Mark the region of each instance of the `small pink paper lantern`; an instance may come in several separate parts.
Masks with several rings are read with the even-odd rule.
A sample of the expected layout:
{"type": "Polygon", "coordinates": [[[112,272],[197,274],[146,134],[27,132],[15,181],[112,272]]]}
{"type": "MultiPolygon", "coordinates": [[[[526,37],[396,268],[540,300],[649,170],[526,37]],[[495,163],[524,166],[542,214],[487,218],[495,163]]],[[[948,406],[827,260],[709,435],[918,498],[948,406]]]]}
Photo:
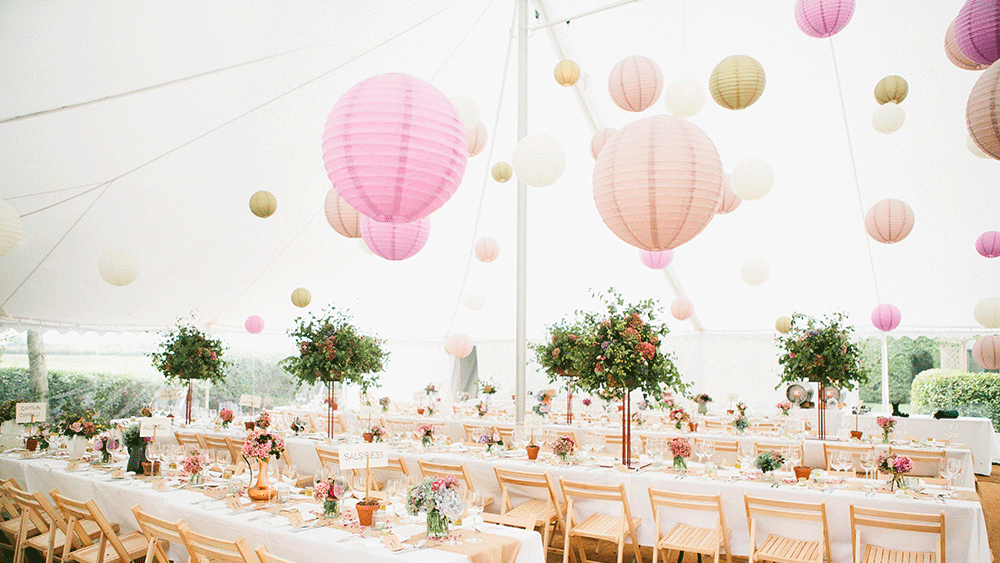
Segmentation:
{"type": "Polygon", "coordinates": [[[638,120],[625,126],[610,138],[598,157],[593,174],[593,193],[596,206],[603,220],[613,233],[627,243],[644,250],[657,251],[673,249],[693,238],[707,226],[722,202],[723,172],[718,153],[710,138],[694,124],[674,116],[658,115],[638,120]]]}
{"type": "Polygon", "coordinates": [[[423,248],[427,241],[431,223],[425,218],[407,223],[384,223],[376,221],[368,217],[362,217],[360,223],[361,237],[366,246],[375,254],[387,260],[396,261],[404,260],[413,256],[423,248]]]}
{"type": "Polygon", "coordinates": [[[616,105],[622,109],[632,112],[640,112],[648,108],[658,100],[663,90],[663,78],[661,70],[655,62],[646,57],[635,55],[623,59],[613,68],[609,77],[608,86],[609,94],[616,105]]]}
{"type": "Polygon", "coordinates": [[[370,77],[349,89],[334,106],[327,120],[322,142],[323,156],[329,179],[343,198],[362,214],[382,222],[401,223],[423,218],[442,206],[457,190],[465,171],[469,150],[466,128],[452,102],[431,84],[409,75],[394,73],[370,77]]]}
{"type": "Polygon", "coordinates": [[[834,35],[842,30],[849,22],[853,14],[855,4],[854,0],[797,0],[794,9],[795,19],[798,26],[805,34],[817,38],[825,38],[834,35]]]}
{"type": "Polygon", "coordinates": [[[459,359],[467,357],[473,351],[473,343],[469,336],[463,333],[455,333],[450,336],[447,345],[447,350],[450,354],[459,359]]]}
{"type": "Polygon", "coordinates": [[[981,150],[995,159],[1000,159],[1000,108],[996,102],[1000,95],[1000,65],[992,65],[982,73],[970,92],[967,102],[966,113],[966,119],[967,129],[974,142],[981,150]]]}
{"type": "Polygon", "coordinates": [[[951,62],[960,69],[978,71],[989,67],[989,65],[984,65],[974,62],[964,55],[958,46],[955,36],[955,21],[953,20],[947,29],[944,44],[946,55],[951,62]]]}
{"type": "Polygon", "coordinates": [[[901,314],[898,308],[891,304],[881,304],[874,308],[871,314],[871,320],[874,326],[881,331],[888,332],[896,328],[901,323],[901,314]]]}
{"type": "Polygon", "coordinates": [[[965,56],[975,63],[989,65],[1000,59],[1000,9],[996,0],[967,0],[960,9],[955,20],[955,36],[958,47],[965,56]]]}
{"type": "Polygon", "coordinates": [[[693,302],[689,299],[685,297],[677,297],[671,304],[670,310],[672,316],[681,321],[689,319],[693,314],[693,302]]]}
{"type": "Polygon", "coordinates": [[[617,132],[617,129],[608,127],[600,130],[593,136],[590,147],[592,157],[596,160],[598,157],[601,150],[611,136],[617,132]]]}
{"type": "Polygon", "coordinates": [[[1000,256],[1000,232],[996,231],[986,231],[977,238],[976,243],[976,249],[979,254],[987,258],[995,258],[1000,256]]]}
{"type": "Polygon", "coordinates": [[[654,270],[660,270],[670,265],[674,256],[674,250],[658,251],[639,250],[639,255],[641,262],[647,267],[654,270]]]}
{"type": "Polygon", "coordinates": [[[972,350],[973,358],[976,363],[986,369],[1000,369],[1000,335],[989,335],[979,338],[975,343],[972,350]]]}
{"type": "Polygon", "coordinates": [[[482,121],[479,121],[476,127],[469,137],[468,143],[469,155],[470,157],[475,156],[482,152],[486,146],[488,140],[488,136],[486,126],[482,121]]]}
{"type": "Polygon", "coordinates": [[[477,259],[485,263],[491,262],[498,257],[500,250],[498,242],[494,239],[490,237],[483,237],[476,242],[474,249],[477,259]]]}
{"type": "Polygon", "coordinates": [[[730,174],[725,174],[723,180],[723,198],[719,208],[716,214],[727,214],[735,210],[743,200],[738,196],[736,195],[731,186],[730,179],[730,174]]]}
{"type": "Polygon", "coordinates": [[[252,334],[258,334],[262,332],[264,328],[264,322],[262,318],[258,316],[254,315],[247,318],[245,322],[245,327],[248,332],[252,334]]]}
{"type": "Polygon", "coordinates": [[[335,188],[331,188],[326,196],[325,205],[325,214],[328,222],[333,229],[340,234],[348,238],[358,238],[361,236],[360,229],[360,213],[348,204],[339,194],[335,188]]]}
{"type": "Polygon", "coordinates": [[[891,244],[903,240],[912,230],[914,223],[914,215],[910,206],[900,200],[889,198],[878,202],[870,208],[865,218],[866,231],[875,240],[882,243],[891,244]]]}

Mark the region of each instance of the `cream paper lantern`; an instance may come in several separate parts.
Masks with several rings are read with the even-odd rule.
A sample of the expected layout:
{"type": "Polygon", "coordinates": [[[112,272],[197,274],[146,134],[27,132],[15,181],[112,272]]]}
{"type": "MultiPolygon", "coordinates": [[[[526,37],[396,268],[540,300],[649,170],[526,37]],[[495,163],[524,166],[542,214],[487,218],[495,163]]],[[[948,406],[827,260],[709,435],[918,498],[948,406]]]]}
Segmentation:
{"type": "Polygon", "coordinates": [[[985,327],[992,329],[1000,328],[1000,296],[983,298],[975,306],[973,311],[975,320],[985,327]]]}
{"type": "Polygon", "coordinates": [[[460,95],[449,99],[457,112],[466,130],[467,134],[471,136],[480,121],[480,114],[478,106],[471,97],[460,95]]]}
{"type": "Polygon", "coordinates": [[[635,55],[626,58],[617,63],[609,75],[608,88],[610,96],[616,105],[622,109],[632,112],[641,112],[653,105],[659,98],[663,89],[663,77],[659,66],[652,60],[644,56],[635,55]]]}
{"type": "Polygon", "coordinates": [[[791,317],[786,316],[782,316],[777,319],[775,323],[775,329],[779,332],[783,334],[787,334],[791,329],[792,325],[792,321],[791,317]]]}
{"type": "Polygon", "coordinates": [[[473,344],[471,338],[467,335],[463,333],[455,333],[449,337],[447,344],[447,348],[448,353],[459,359],[467,357],[473,351],[473,344]]]}
{"type": "Polygon", "coordinates": [[[889,102],[878,107],[874,112],[872,116],[872,124],[874,129],[879,132],[885,134],[890,134],[900,129],[905,121],[905,111],[894,102],[889,102]]]}
{"type": "Polygon", "coordinates": [[[270,192],[261,190],[252,195],[249,201],[249,206],[253,214],[262,218],[268,218],[276,212],[277,202],[275,196],[270,192]]]}
{"type": "Polygon", "coordinates": [[[494,180],[499,183],[505,183],[511,179],[513,175],[513,169],[507,162],[499,161],[492,168],[491,173],[494,180]]]}
{"type": "Polygon", "coordinates": [[[469,156],[472,157],[477,155],[483,151],[487,143],[488,138],[486,126],[482,121],[479,121],[476,127],[470,135],[469,133],[469,156]]]}
{"type": "Polygon", "coordinates": [[[359,248],[365,253],[374,256],[375,254],[363,239],[362,237],[358,239],[359,244],[359,248]]]}
{"type": "Polygon", "coordinates": [[[106,252],[99,260],[99,271],[101,276],[107,283],[117,286],[125,286],[130,284],[137,278],[139,271],[138,263],[135,257],[130,251],[123,249],[113,249],[106,252]]]}
{"type": "Polygon", "coordinates": [[[976,144],[981,150],[995,159],[1000,159],[1000,108],[996,102],[1000,97],[1000,65],[992,64],[977,80],[968,97],[966,111],[966,121],[967,129],[976,144]]]}
{"type": "Polygon", "coordinates": [[[897,243],[907,237],[913,228],[915,219],[914,214],[910,206],[901,200],[889,198],[878,202],[870,208],[865,217],[865,224],[868,234],[876,241],[887,244],[897,243]]]}
{"type": "Polygon", "coordinates": [[[687,118],[694,116],[703,108],[706,98],[706,91],[699,82],[692,78],[682,78],[669,85],[664,92],[665,104],[669,112],[676,117],[687,118]]]}
{"type": "Polygon", "coordinates": [[[486,297],[485,293],[477,289],[467,291],[463,298],[464,305],[469,309],[475,311],[482,309],[485,305],[486,297]]]}
{"type": "Polygon", "coordinates": [[[774,182],[774,175],[773,170],[767,162],[758,158],[747,158],[737,164],[730,175],[730,185],[734,194],[743,200],[757,200],[765,196],[772,189],[774,182]]]}
{"type": "Polygon", "coordinates": [[[972,352],[974,361],[985,369],[1000,369],[1000,335],[987,335],[979,338],[973,346],[972,352]]]}
{"type": "Polygon", "coordinates": [[[0,200],[0,256],[4,256],[16,247],[21,238],[22,232],[22,223],[20,217],[14,208],[6,200],[0,200]]]}
{"type": "Polygon", "coordinates": [[[340,196],[335,187],[331,188],[326,196],[324,208],[326,218],[331,227],[342,236],[349,238],[361,238],[360,225],[360,213],[348,204],[346,200],[340,196]]]}
{"type": "Polygon", "coordinates": [[[563,174],[566,164],[566,154],[560,143],[551,136],[544,134],[526,136],[520,140],[515,147],[512,159],[513,170],[518,177],[528,185],[536,187],[542,187],[550,185],[557,181],[563,174]]]}
{"type": "Polygon", "coordinates": [[[741,270],[741,277],[747,284],[755,286],[759,285],[765,282],[769,275],[769,266],[765,261],[759,258],[752,258],[743,263],[741,270]]]}
{"type": "Polygon", "coordinates": [[[483,237],[476,242],[474,248],[474,253],[479,260],[485,263],[491,262],[498,257],[500,250],[498,242],[494,239],[490,237],[483,237]]]}
{"type": "Polygon", "coordinates": [[[309,305],[311,301],[311,293],[306,289],[301,287],[294,290],[291,295],[291,300],[294,306],[301,308],[303,308],[309,305]]]}
{"type": "Polygon", "coordinates": [[[966,146],[969,151],[976,157],[986,159],[990,159],[991,157],[980,149],[971,136],[967,134],[966,139],[966,146]]]}
{"type": "Polygon", "coordinates": [[[673,317],[681,321],[689,319],[693,314],[693,303],[688,297],[678,297],[671,303],[670,310],[673,317]]]}
{"type": "Polygon", "coordinates": [[[580,67],[574,61],[566,59],[558,62],[554,70],[554,76],[557,83],[565,87],[570,87],[576,84],[580,77],[581,73],[580,67]]]}
{"type": "Polygon", "coordinates": [[[764,70],[761,64],[751,57],[744,55],[732,55],[720,61],[711,73],[709,80],[709,90],[716,103],[725,109],[738,110],[745,109],[757,101],[761,96],[766,85],[766,78],[764,70]]]}
{"type": "Polygon", "coordinates": [[[989,67],[990,65],[976,63],[964,55],[958,46],[955,34],[955,28],[956,22],[953,20],[947,29],[944,44],[946,54],[948,59],[956,66],[961,69],[976,71],[983,70],[989,67]]]}
{"type": "Polygon", "coordinates": [[[733,211],[739,206],[742,201],[740,197],[736,195],[731,186],[731,174],[725,174],[723,180],[723,198],[719,208],[716,212],[718,214],[727,214],[733,211]]]}
{"type": "Polygon", "coordinates": [[[607,127],[609,128],[604,128],[598,131],[592,138],[590,146],[591,153],[594,160],[597,160],[601,150],[607,142],[607,141],[618,129],[607,127]]]}
{"type": "Polygon", "coordinates": [[[895,75],[889,75],[880,80],[877,84],[874,90],[874,95],[878,103],[882,105],[892,102],[899,104],[905,99],[908,94],[908,83],[902,77],[895,75]]]}

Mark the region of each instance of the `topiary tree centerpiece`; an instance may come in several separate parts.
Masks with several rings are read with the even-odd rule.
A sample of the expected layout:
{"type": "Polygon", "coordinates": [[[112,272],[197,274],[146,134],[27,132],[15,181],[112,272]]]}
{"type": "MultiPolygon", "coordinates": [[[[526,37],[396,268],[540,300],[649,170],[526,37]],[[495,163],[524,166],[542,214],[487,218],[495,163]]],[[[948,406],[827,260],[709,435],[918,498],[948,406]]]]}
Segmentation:
{"type": "Polygon", "coordinates": [[[193,380],[206,380],[216,384],[222,383],[225,379],[225,370],[229,365],[223,358],[226,347],[221,340],[212,338],[194,326],[178,322],[175,328],[160,334],[163,338],[157,351],[151,354],[153,366],[164,375],[168,381],[175,379],[187,383],[187,392],[185,414],[185,423],[190,424],[193,394],[193,380]]]}

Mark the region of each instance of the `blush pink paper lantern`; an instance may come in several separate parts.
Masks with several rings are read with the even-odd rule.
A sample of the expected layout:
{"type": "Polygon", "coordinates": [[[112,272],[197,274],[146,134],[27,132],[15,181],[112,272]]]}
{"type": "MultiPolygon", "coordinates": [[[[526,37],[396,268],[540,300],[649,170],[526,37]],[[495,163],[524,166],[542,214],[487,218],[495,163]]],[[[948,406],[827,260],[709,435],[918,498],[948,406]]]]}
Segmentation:
{"type": "Polygon", "coordinates": [[[903,240],[912,230],[914,223],[914,215],[910,206],[901,200],[889,198],[878,202],[870,208],[865,218],[865,224],[868,234],[875,240],[882,243],[891,244],[903,240]]]}
{"type": "Polygon", "coordinates": [[[901,314],[898,308],[891,304],[881,304],[874,308],[871,314],[871,320],[874,326],[879,330],[884,332],[888,332],[896,328],[901,323],[901,314]]]}
{"type": "Polygon", "coordinates": [[[989,67],[989,65],[985,65],[974,62],[964,55],[959,48],[955,36],[955,21],[953,20],[947,29],[945,39],[944,45],[947,58],[956,66],[960,69],[978,71],[989,67]]]}
{"type": "Polygon", "coordinates": [[[459,359],[467,357],[473,351],[473,344],[471,338],[467,335],[463,333],[455,333],[449,337],[446,348],[448,353],[459,359]]]}
{"type": "Polygon", "coordinates": [[[640,261],[648,268],[656,270],[660,270],[669,266],[673,259],[674,255],[674,250],[658,251],[639,250],[640,261]]]}
{"type": "Polygon", "coordinates": [[[965,56],[976,64],[990,65],[1000,58],[1000,4],[995,0],[967,0],[960,9],[955,20],[955,36],[958,47],[965,56]]]}
{"type": "Polygon", "coordinates": [[[264,322],[262,318],[258,316],[254,315],[247,318],[245,322],[245,327],[248,332],[252,334],[258,334],[262,332],[264,328],[264,322]]]}
{"type": "Polygon", "coordinates": [[[981,74],[973,87],[968,97],[966,111],[966,123],[968,132],[977,146],[984,152],[995,159],[1000,159],[1000,108],[996,102],[1000,95],[1000,65],[993,65],[981,74]]]}
{"type": "Polygon", "coordinates": [[[722,201],[723,172],[719,155],[711,139],[699,128],[686,120],[666,115],[658,115],[638,120],[625,126],[610,138],[598,157],[593,174],[593,193],[596,206],[603,220],[613,233],[627,243],[644,250],[659,251],[672,249],[692,239],[708,225],[722,201]]]}
{"type": "Polygon", "coordinates": [[[795,20],[799,28],[806,34],[812,37],[819,38],[829,37],[841,31],[849,22],[853,14],[855,4],[854,0],[797,0],[794,9],[795,20]]]}
{"type": "Polygon", "coordinates": [[[333,229],[340,234],[348,238],[358,238],[361,236],[360,229],[360,213],[348,204],[339,194],[335,188],[331,188],[328,193],[325,200],[325,214],[328,222],[333,229]]]}
{"type": "Polygon", "coordinates": [[[465,171],[469,150],[467,133],[458,112],[446,96],[429,83],[409,75],[394,73],[371,77],[350,88],[335,104],[327,120],[322,142],[323,156],[329,179],[343,198],[362,214],[381,222],[402,223],[425,217],[443,205],[457,190],[465,171]]]}
{"type": "Polygon", "coordinates": [[[592,157],[596,160],[599,155],[601,150],[611,136],[618,131],[617,129],[608,127],[600,130],[593,136],[590,147],[592,157]]]}
{"type": "Polygon", "coordinates": [[[972,352],[974,361],[985,369],[1000,369],[1000,335],[987,335],[978,339],[973,346],[972,352]]]}
{"type": "Polygon", "coordinates": [[[486,146],[488,139],[487,130],[485,124],[480,120],[477,125],[469,137],[468,141],[469,157],[475,156],[482,152],[486,146]]]}
{"type": "Polygon", "coordinates": [[[622,109],[632,112],[640,112],[648,108],[658,100],[663,90],[663,78],[661,70],[656,63],[647,57],[637,55],[624,58],[613,68],[609,77],[608,86],[609,94],[616,105],[622,109]]]}
{"type": "Polygon", "coordinates": [[[987,258],[995,258],[1000,256],[1000,232],[996,231],[986,231],[977,238],[976,243],[976,249],[979,254],[987,258]]]}
{"type": "Polygon", "coordinates": [[[413,256],[423,248],[427,241],[431,223],[425,218],[407,223],[382,223],[367,217],[362,217],[360,222],[361,238],[367,248],[375,254],[387,260],[396,261],[404,260],[413,256]]]}
{"type": "Polygon", "coordinates": [[[693,304],[691,300],[685,297],[677,297],[671,304],[670,310],[672,316],[681,321],[689,319],[693,314],[693,304]]]}
{"type": "Polygon", "coordinates": [[[490,237],[483,237],[476,242],[474,249],[477,259],[485,263],[491,262],[498,257],[500,250],[498,242],[494,239],[490,237]]]}
{"type": "Polygon", "coordinates": [[[731,184],[730,174],[725,174],[723,180],[723,198],[719,208],[716,214],[727,214],[735,210],[743,200],[733,192],[731,184]]]}

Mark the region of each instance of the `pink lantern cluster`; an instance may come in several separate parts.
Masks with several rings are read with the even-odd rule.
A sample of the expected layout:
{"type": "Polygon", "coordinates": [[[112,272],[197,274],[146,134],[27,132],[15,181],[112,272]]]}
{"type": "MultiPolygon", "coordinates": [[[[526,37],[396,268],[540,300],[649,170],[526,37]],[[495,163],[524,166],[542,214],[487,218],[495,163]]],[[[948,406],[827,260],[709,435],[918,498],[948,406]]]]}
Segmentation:
{"type": "Polygon", "coordinates": [[[376,221],[368,217],[362,217],[360,223],[361,238],[369,249],[375,254],[387,260],[394,261],[404,260],[413,256],[423,248],[427,241],[430,228],[430,222],[426,217],[407,223],[384,223],[376,221]]]}
{"type": "Polygon", "coordinates": [[[850,22],[856,4],[854,0],[797,0],[794,9],[795,19],[798,26],[804,33],[812,37],[819,38],[829,37],[841,31],[850,22]]]}
{"type": "Polygon", "coordinates": [[[986,231],[977,238],[976,243],[976,249],[979,254],[987,258],[995,258],[1000,256],[1000,232],[996,231],[986,231]]]}

